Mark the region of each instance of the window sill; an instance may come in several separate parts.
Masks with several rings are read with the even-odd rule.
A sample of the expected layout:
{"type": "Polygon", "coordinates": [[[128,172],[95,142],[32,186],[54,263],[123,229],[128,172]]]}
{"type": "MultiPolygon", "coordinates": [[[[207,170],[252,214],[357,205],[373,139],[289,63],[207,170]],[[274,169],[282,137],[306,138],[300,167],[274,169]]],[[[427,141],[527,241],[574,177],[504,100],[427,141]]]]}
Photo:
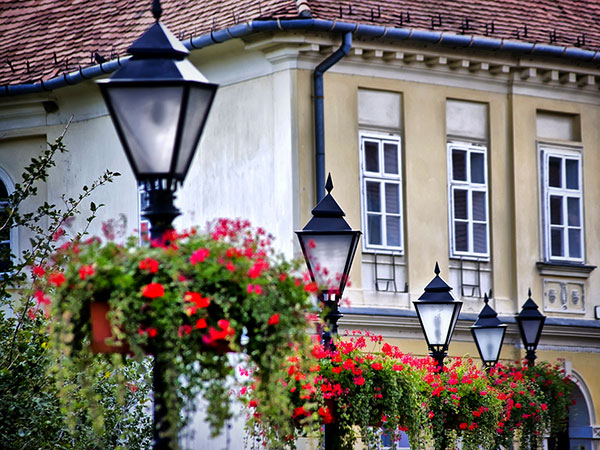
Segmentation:
{"type": "Polygon", "coordinates": [[[476,262],[483,263],[488,263],[490,262],[490,258],[489,256],[485,256],[463,255],[450,255],[450,257],[449,257],[451,261],[456,261],[461,262],[459,261],[478,263],[476,262]]]}
{"type": "Polygon", "coordinates": [[[552,276],[558,276],[578,278],[587,279],[591,273],[597,266],[580,263],[559,262],[539,261],[536,264],[538,271],[541,275],[552,276]]]}
{"type": "Polygon", "coordinates": [[[370,248],[366,249],[363,248],[362,253],[364,255],[382,255],[395,256],[399,257],[404,256],[404,252],[402,250],[394,249],[387,249],[383,248],[379,249],[374,249],[370,248]]]}

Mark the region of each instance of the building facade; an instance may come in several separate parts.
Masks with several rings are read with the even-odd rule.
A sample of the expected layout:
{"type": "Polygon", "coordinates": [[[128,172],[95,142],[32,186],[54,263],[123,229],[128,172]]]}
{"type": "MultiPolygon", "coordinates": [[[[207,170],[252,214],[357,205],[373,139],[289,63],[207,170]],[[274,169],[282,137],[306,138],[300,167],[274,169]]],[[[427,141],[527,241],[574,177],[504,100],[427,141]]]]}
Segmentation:
{"type": "MultiPolygon", "coordinates": [[[[440,2],[440,12],[398,1],[382,9],[369,2],[359,7],[337,2],[303,1],[253,3],[243,11],[233,8],[233,17],[206,6],[219,20],[211,26],[206,18],[198,26],[212,30],[182,40],[192,51],[190,58],[209,80],[221,84],[193,165],[177,198],[182,214],[176,225],[186,227],[220,216],[244,217],[276,234],[281,249],[289,255],[300,255],[293,231],[303,227],[317,201],[315,143],[314,68],[340,47],[350,32],[351,48],[323,75],[325,170],[333,175],[334,195],[352,227],[363,231],[346,292],[349,301],[340,324],[342,329],[370,329],[407,351],[423,356],[428,351],[412,303],[431,279],[435,262],[464,305],[450,349],[450,355],[479,357],[469,331],[483,305],[484,292],[509,329],[500,358],[511,361],[524,356],[514,318],[530,292],[547,318],[537,358],[561,363],[577,383],[569,424],[570,449],[599,449],[600,434],[600,288],[600,207],[600,103],[598,53],[593,50],[593,39],[600,41],[600,30],[594,24],[583,30],[585,15],[578,10],[555,13],[555,2],[542,2],[549,18],[542,21],[530,1],[526,12],[501,6],[499,11],[487,11],[488,2],[478,1],[479,13],[465,5],[440,2]],[[562,38],[551,31],[563,24],[562,38]]],[[[64,139],[70,152],[59,157],[56,174],[39,194],[39,201],[60,202],[60,195],[75,192],[108,168],[123,173],[111,186],[98,192],[94,202],[104,204],[103,219],[126,215],[130,232],[139,227],[139,192],[95,83],[110,67],[103,63],[55,75],[39,72],[44,83],[24,80],[5,70],[0,97],[0,180],[10,192],[27,160],[39,153],[70,124],[64,139]]],[[[175,32],[195,26],[194,20],[165,0],[165,22],[175,32]]],[[[26,246],[29,238],[18,230],[1,238],[16,251],[26,246]]],[[[116,45],[119,54],[142,30],[126,28],[116,45]]],[[[89,13],[74,9],[76,20],[89,13]]]]}

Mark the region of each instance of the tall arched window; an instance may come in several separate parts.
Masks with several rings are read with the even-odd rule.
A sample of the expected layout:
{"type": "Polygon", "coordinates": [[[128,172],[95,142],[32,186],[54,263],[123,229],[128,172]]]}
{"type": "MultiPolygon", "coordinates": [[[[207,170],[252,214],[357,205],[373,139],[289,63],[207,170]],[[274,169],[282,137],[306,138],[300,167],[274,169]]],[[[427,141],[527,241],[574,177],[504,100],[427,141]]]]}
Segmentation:
{"type": "Polygon", "coordinates": [[[0,273],[6,272],[10,269],[11,263],[11,252],[13,255],[16,251],[14,244],[15,239],[14,232],[8,224],[7,221],[9,212],[8,209],[8,199],[10,192],[15,188],[7,173],[0,168],[0,273]]]}

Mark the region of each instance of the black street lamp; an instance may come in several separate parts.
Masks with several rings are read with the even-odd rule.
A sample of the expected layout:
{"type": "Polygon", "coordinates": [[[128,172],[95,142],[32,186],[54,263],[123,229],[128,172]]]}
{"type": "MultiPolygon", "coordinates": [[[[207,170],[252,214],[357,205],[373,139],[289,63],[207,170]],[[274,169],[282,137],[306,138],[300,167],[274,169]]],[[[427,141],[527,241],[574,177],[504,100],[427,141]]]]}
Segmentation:
{"type": "MultiPolygon", "coordinates": [[[[343,316],[339,311],[339,304],[348,279],[350,270],[361,232],[352,230],[348,224],[343,218],[345,214],[331,195],[333,184],[329,173],[326,185],[327,195],[318,203],[312,211],[313,217],[301,231],[296,231],[311,279],[319,287],[318,296],[323,308],[327,313],[326,317],[327,325],[321,332],[321,341],[328,350],[335,351],[333,337],[337,332],[337,322],[343,316]]],[[[325,424],[324,446],[325,450],[332,450],[338,448],[340,432],[338,423],[325,424]]]]}
{"type": "Polygon", "coordinates": [[[151,239],[160,239],[180,212],[173,203],[178,183],[182,183],[188,171],[210,110],[218,86],[209,82],[187,59],[189,52],[164,25],[159,22],[162,11],[159,0],[154,0],[152,10],[156,21],[127,51],[133,56],[108,80],[100,80],[98,84],[130,164],[138,181],[148,193],[148,207],[141,212],[151,223],[151,239]]]}
{"type": "Polygon", "coordinates": [[[523,344],[526,350],[526,357],[529,367],[534,366],[536,357],[536,350],[540,339],[546,316],[539,312],[539,309],[536,303],[531,299],[531,288],[528,291],[528,298],[522,307],[521,311],[516,317],[517,322],[523,344]]]}
{"type": "Polygon", "coordinates": [[[430,354],[436,360],[439,370],[443,369],[443,361],[447,353],[448,347],[462,306],[462,302],[455,299],[450,292],[452,289],[439,275],[440,271],[437,261],[434,270],[435,275],[434,279],[425,287],[424,292],[419,299],[413,302],[423,331],[425,336],[430,354]]]}
{"type": "Polygon", "coordinates": [[[484,294],[484,302],[485,304],[478,317],[478,319],[471,327],[471,331],[479,353],[485,368],[488,370],[495,366],[498,361],[506,330],[506,326],[497,318],[497,314],[493,308],[488,304],[489,300],[487,294],[484,294]]]}
{"type": "MultiPolygon", "coordinates": [[[[200,138],[218,86],[209,82],[186,58],[189,52],[159,20],[162,12],[159,0],[153,0],[152,11],[156,21],[128,50],[131,56],[109,80],[102,80],[98,83],[122,145],[138,182],[146,190],[148,203],[141,214],[151,222],[150,236],[153,241],[162,239],[165,231],[172,228],[172,221],[181,213],[174,203],[175,191],[185,178],[200,138]]],[[[153,450],[167,450],[173,448],[172,425],[168,419],[164,374],[169,368],[169,361],[173,356],[156,344],[151,350],[154,356],[153,379],[154,405],[154,437],[153,450]]]]}
{"type": "Polygon", "coordinates": [[[343,316],[339,311],[339,304],[348,279],[350,270],[361,232],[352,230],[343,217],[345,214],[331,195],[333,184],[329,174],[326,185],[327,195],[318,203],[312,211],[313,217],[301,231],[296,231],[311,279],[316,283],[319,289],[318,297],[327,313],[326,317],[328,328],[322,332],[322,339],[325,345],[331,349],[332,336],[337,333],[337,321],[343,316]]]}

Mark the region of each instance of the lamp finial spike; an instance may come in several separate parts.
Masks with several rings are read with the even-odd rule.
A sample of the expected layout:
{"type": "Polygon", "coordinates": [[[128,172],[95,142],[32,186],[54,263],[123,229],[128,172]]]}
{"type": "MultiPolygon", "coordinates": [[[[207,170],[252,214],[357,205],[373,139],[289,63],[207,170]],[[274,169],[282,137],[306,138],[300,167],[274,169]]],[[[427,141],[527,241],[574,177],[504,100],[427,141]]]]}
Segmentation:
{"type": "Polygon", "coordinates": [[[435,276],[439,275],[440,271],[438,262],[436,261],[435,267],[434,269],[434,273],[437,275],[435,276]]]}
{"type": "Polygon", "coordinates": [[[531,298],[531,288],[529,288],[528,291],[528,298],[531,298]]]}
{"type": "Polygon", "coordinates": [[[332,180],[331,175],[329,172],[325,187],[329,195],[333,188],[333,184],[332,180]]]}
{"type": "Polygon", "coordinates": [[[484,293],[484,301],[485,305],[487,305],[489,301],[489,299],[487,293],[484,293]]]}
{"type": "Polygon", "coordinates": [[[153,0],[151,9],[153,16],[156,20],[157,22],[159,21],[163,11],[160,2],[160,0],[153,0]]]}

